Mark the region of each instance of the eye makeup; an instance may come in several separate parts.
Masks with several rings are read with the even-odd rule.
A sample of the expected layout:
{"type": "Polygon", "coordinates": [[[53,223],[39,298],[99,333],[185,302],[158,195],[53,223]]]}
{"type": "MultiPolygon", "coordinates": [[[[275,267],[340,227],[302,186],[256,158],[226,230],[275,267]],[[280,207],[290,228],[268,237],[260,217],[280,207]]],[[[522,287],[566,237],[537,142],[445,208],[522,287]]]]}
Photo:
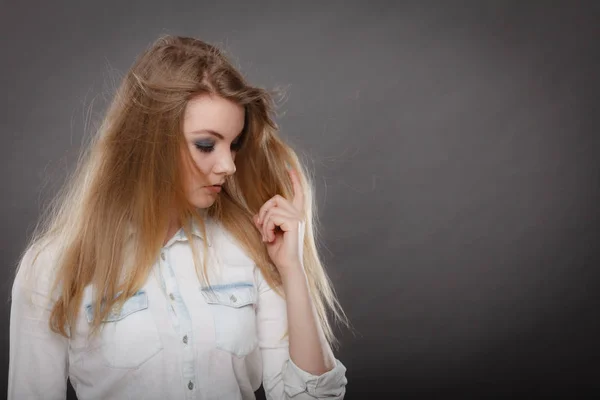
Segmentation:
{"type": "Polygon", "coordinates": [[[195,147],[202,152],[209,153],[214,150],[214,141],[198,141],[194,143],[195,147]]]}
{"type": "MultiPolygon", "coordinates": [[[[213,151],[215,146],[215,141],[211,140],[199,140],[194,143],[195,147],[202,152],[209,153],[213,151]]],[[[231,151],[238,151],[241,149],[243,142],[243,135],[239,135],[231,144],[231,151]]]]}

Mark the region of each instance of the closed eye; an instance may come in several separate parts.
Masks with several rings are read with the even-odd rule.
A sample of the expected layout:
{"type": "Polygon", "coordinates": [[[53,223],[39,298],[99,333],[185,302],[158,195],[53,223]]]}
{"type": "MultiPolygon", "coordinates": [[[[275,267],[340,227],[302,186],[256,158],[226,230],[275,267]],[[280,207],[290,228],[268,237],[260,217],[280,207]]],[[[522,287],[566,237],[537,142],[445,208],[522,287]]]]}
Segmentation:
{"type": "Polygon", "coordinates": [[[214,149],[214,143],[212,142],[198,142],[194,143],[197,149],[198,149],[202,152],[209,153],[213,151],[214,149]]]}
{"type": "Polygon", "coordinates": [[[240,135],[232,142],[231,146],[231,150],[236,152],[240,150],[242,148],[243,142],[243,137],[244,136],[240,135]]]}
{"type": "MultiPolygon", "coordinates": [[[[213,151],[215,146],[215,143],[211,141],[207,142],[200,141],[194,143],[195,147],[202,152],[209,153],[213,151]]],[[[235,152],[239,151],[242,147],[243,143],[243,138],[241,134],[231,143],[230,149],[235,152]]]]}

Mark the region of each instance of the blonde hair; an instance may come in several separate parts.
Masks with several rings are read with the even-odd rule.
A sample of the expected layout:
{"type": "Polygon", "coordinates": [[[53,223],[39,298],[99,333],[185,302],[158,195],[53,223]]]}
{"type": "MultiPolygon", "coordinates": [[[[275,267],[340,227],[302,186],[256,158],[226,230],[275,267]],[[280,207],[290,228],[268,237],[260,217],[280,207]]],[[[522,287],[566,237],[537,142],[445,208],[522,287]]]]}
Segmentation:
{"type": "MultiPolygon", "coordinates": [[[[51,293],[58,292],[48,321],[53,331],[68,338],[75,323],[85,287],[90,284],[94,287],[95,318],[92,323],[92,333],[97,331],[113,306],[119,306],[144,285],[166,236],[171,210],[175,211],[186,235],[191,238],[192,223],[196,222],[205,233],[204,216],[215,218],[239,243],[260,269],[269,285],[281,293],[281,277],[271,261],[251,218],[267,200],[278,193],[290,200],[294,192],[287,170],[288,166],[297,171],[305,193],[306,205],[304,212],[306,227],[303,256],[311,294],[325,335],[330,344],[336,344],[328,313],[347,325],[347,320],[338,302],[318,254],[316,243],[316,218],[312,182],[294,150],[279,138],[278,128],[273,119],[274,103],[268,91],[249,85],[218,48],[195,38],[163,36],[142,53],[122,81],[99,129],[62,190],[42,217],[26,249],[41,249],[53,243],[57,256],[44,269],[54,269],[51,293]],[[228,178],[215,204],[206,210],[198,210],[185,199],[182,169],[194,164],[188,151],[183,152],[182,120],[187,101],[200,94],[215,94],[243,106],[245,110],[244,142],[235,159],[237,172],[228,178]]],[[[192,245],[198,277],[206,277],[206,240],[203,263],[192,245]],[[199,264],[204,265],[204,274],[199,274],[199,264]]]]}

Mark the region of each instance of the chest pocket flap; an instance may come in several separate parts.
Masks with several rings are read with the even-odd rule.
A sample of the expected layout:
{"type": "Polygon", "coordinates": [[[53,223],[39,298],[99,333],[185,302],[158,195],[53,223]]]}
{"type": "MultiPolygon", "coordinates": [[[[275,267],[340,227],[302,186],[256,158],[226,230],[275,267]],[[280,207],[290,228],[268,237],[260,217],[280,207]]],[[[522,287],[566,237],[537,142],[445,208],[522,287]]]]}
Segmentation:
{"type": "Polygon", "coordinates": [[[241,283],[218,285],[212,286],[209,288],[202,288],[202,293],[205,299],[208,304],[218,304],[236,308],[243,307],[247,305],[256,303],[256,292],[253,284],[251,283],[241,282],[241,283]]]}
{"type": "MultiPolygon", "coordinates": [[[[158,354],[163,347],[154,318],[150,312],[148,295],[145,290],[140,290],[126,300],[120,308],[115,306],[110,311],[107,317],[103,321],[103,328],[99,335],[100,345],[94,348],[93,352],[101,357],[104,365],[113,368],[122,368],[126,369],[137,368],[158,354]]],[[[85,307],[86,318],[90,324],[94,319],[94,311],[93,302],[85,307]]],[[[117,296],[123,294],[119,292],[117,296]]]]}
{"type": "MultiPolygon", "coordinates": [[[[114,306],[111,310],[109,314],[102,322],[116,322],[134,313],[148,308],[148,297],[146,291],[142,289],[135,293],[131,298],[127,299],[121,308],[114,306]]],[[[85,309],[88,322],[91,323],[94,318],[94,309],[93,304],[88,304],[85,309]]],[[[117,297],[122,293],[120,292],[117,295],[117,297]]]]}
{"type": "Polygon", "coordinates": [[[213,315],[215,328],[215,340],[217,348],[227,351],[239,357],[249,354],[257,345],[255,305],[257,301],[256,289],[252,283],[243,281],[229,284],[213,285],[200,290],[213,315]]]}

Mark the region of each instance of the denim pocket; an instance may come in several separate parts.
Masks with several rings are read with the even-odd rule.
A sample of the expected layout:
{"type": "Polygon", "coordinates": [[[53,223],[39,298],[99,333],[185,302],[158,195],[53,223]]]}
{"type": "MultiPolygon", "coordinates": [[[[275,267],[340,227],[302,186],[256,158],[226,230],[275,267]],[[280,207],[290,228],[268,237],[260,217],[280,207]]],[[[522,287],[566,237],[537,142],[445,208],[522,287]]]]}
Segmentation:
{"type": "Polygon", "coordinates": [[[255,304],[256,306],[256,290],[252,282],[237,282],[201,288],[202,294],[209,305],[214,319],[216,347],[241,357],[249,354],[257,344],[255,304]]]}
{"type": "MultiPolygon", "coordinates": [[[[144,290],[140,290],[130,298],[126,300],[121,308],[113,308],[103,321],[99,335],[101,339],[101,345],[99,350],[103,357],[104,364],[113,368],[136,368],[151,358],[163,348],[154,318],[148,309],[148,295],[144,290]]],[[[85,308],[87,319],[90,324],[94,317],[93,303],[88,303],[85,308]]]]}

